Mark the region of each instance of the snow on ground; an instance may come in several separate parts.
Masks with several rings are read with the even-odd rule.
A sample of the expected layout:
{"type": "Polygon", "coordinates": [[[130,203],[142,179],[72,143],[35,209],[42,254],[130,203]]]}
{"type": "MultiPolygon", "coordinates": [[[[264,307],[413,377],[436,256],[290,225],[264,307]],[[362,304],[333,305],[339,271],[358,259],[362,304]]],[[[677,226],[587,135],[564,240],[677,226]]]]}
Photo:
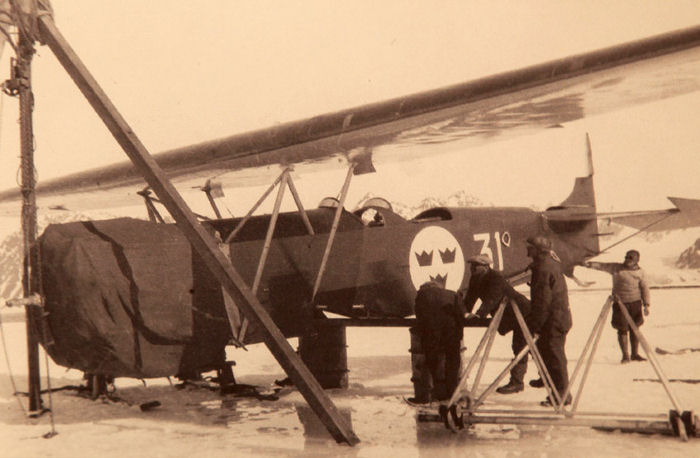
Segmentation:
{"type": "MultiPolygon", "coordinates": [[[[57,435],[50,439],[41,437],[51,430],[50,416],[27,420],[13,395],[4,354],[0,359],[0,447],[1,457],[194,456],[220,457],[239,456],[473,456],[700,456],[700,438],[684,443],[672,437],[597,431],[586,427],[482,425],[454,434],[437,423],[417,422],[415,409],[401,399],[411,396],[409,340],[406,328],[349,328],[348,337],[350,389],[327,391],[343,415],[349,418],[361,442],[355,447],[335,444],[298,392],[286,387],[276,402],[222,395],[202,389],[176,390],[165,380],[149,380],[146,387],[136,380],[118,379],[116,394],[125,402],[93,401],[77,396],[74,391],[57,391],[51,398],[57,435]],[[143,412],[138,405],[156,399],[162,406],[143,412]]],[[[615,333],[607,323],[578,410],[666,414],[673,407],[649,363],[620,365],[615,333]]],[[[661,347],[670,351],[700,347],[700,311],[698,307],[698,289],[653,290],[653,310],[642,329],[652,347],[661,347]]],[[[571,292],[574,326],[566,343],[571,374],[607,294],[603,291],[571,292]]],[[[256,345],[248,351],[230,350],[229,358],[237,361],[235,371],[238,381],[273,388],[273,382],[285,375],[264,346],[256,345]]],[[[7,344],[12,371],[19,390],[26,390],[26,349],[21,312],[3,309],[2,337],[7,344]]],[[[689,352],[658,357],[667,378],[700,381],[700,352],[689,352]]],[[[537,404],[544,398],[544,391],[527,387],[524,392],[508,396],[493,394],[485,407],[513,407],[548,411],[537,404]]],[[[482,384],[484,388],[510,359],[510,337],[497,338],[482,384]]],[[[685,410],[700,411],[700,383],[671,382],[672,390],[685,410]]],[[[52,387],[80,384],[82,373],[50,365],[52,387]]],[[[465,342],[471,355],[483,333],[483,329],[466,329],[465,342]]],[[[526,379],[534,378],[535,369],[531,362],[526,379]]]]}

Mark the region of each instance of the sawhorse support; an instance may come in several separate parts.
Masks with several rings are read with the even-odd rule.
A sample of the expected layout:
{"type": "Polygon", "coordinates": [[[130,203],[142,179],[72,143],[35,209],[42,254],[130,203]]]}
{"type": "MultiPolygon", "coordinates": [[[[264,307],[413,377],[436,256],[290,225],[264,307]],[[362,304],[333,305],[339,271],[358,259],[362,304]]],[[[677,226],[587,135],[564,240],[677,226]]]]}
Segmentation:
{"type": "Polygon", "coordinates": [[[549,393],[551,399],[555,399],[555,409],[560,412],[563,407],[557,391],[536,346],[537,337],[533,338],[528,329],[524,319],[516,303],[504,296],[493,318],[462,375],[460,380],[448,403],[448,407],[455,405],[461,397],[465,397],[467,404],[467,413],[473,414],[515,365],[529,352],[533,355],[533,359],[549,393]],[[491,348],[506,306],[511,306],[527,344],[519,353],[499,374],[496,378],[482,393],[476,400],[475,395],[490,353],[491,348]],[[479,368],[472,386],[471,390],[467,390],[468,378],[474,366],[480,358],[479,368]],[[467,395],[463,396],[464,391],[468,391],[467,395]],[[484,350],[483,357],[480,353],[484,350]]]}
{"type": "Polygon", "coordinates": [[[450,400],[450,406],[455,405],[462,397],[466,390],[466,417],[461,420],[468,424],[484,423],[499,424],[529,424],[596,427],[603,429],[618,429],[651,433],[674,434],[684,441],[696,436],[698,420],[692,411],[684,411],[676,396],[672,393],[670,384],[649,344],[620,300],[615,300],[611,295],[603,306],[584,347],[571,377],[569,386],[560,398],[553,385],[536,346],[536,339],[531,336],[522,315],[516,305],[511,302],[516,317],[527,343],[526,347],[515,357],[478,398],[474,400],[476,390],[492,344],[492,340],[507,304],[504,298],[479,344],[450,400]],[[628,324],[639,340],[649,360],[674,407],[664,421],[664,415],[652,415],[640,413],[576,412],[608,315],[613,306],[619,307],[628,324]],[[533,410],[498,410],[480,409],[486,399],[509,371],[529,350],[546,386],[556,401],[554,406],[555,412],[549,414],[533,410]],[[479,358],[482,360],[472,390],[467,390],[467,377],[479,358]],[[568,396],[580,374],[581,379],[569,411],[562,403],[568,396]],[[481,356],[481,351],[485,348],[485,354],[481,356]]]}

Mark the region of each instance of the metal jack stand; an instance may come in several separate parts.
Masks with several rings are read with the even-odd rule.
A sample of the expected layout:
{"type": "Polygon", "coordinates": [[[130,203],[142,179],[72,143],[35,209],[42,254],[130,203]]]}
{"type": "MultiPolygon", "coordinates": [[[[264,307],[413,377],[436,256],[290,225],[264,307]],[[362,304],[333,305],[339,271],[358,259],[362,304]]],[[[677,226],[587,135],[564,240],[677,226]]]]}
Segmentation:
{"type": "Polygon", "coordinates": [[[571,377],[569,386],[561,398],[553,385],[532,337],[517,306],[511,302],[516,317],[527,342],[527,346],[517,355],[476,400],[475,393],[483,371],[498,324],[501,320],[506,303],[504,298],[468,365],[450,401],[450,406],[457,404],[461,398],[465,400],[463,422],[467,424],[485,423],[498,424],[522,424],[576,426],[586,426],[610,430],[618,429],[636,432],[670,434],[680,437],[684,441],[696,436],[698,419],[692,412],[683,410],[678,400],[671,390],[669,383],[648,343],[622,303],[611,296],[606,301],[595,323],[571,377]],[[664,387],[674,407],[668,416],[637,413],[587,412],[577,412],[577,407],[601,337],[607,317],[616,303],[633,331],[640,341],[648,359],[664,387]],[[531,353],[550,395],[555,395],[554,413],[531,410],[489,410],[480,408],[487,396],[491,393],[515,364],[522,359],[527,351],[531,353]],[[572,387],[581,374],[581,378],[570,409],[565,408],[562,401],[568,397],[572,387]],[[471,370],[480,357],[481,363],[471,390],[467,390],[467,379],[471,370]],[[481,357],[481,351],[485,348],[485,353],[481,357]]]}

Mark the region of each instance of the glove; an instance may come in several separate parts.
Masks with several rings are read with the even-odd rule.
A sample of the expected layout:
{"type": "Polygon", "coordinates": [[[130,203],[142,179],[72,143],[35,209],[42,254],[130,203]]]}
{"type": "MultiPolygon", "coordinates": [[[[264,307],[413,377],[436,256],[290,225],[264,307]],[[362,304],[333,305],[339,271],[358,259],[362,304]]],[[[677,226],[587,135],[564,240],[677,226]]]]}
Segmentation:
{"type": "Polygon", "coordinates": [[[648,316],[649,314],[649,304],[644,304],[643,309],[644,316],[648,316]]]}

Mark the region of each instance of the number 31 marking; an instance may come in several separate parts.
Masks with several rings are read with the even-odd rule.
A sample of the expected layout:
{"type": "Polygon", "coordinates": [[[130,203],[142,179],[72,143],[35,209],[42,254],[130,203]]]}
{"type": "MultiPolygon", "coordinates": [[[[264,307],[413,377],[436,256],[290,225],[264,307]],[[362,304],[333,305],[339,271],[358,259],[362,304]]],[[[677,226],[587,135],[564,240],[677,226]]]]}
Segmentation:
{"type": "Polygon", "coordinates": [[[503,270],[503,260],[501,243],[502,243],[500,232],[496,231],[493,235],[493,240],[490,233],[479,233],[473,235],[474,241],[478,241],[482,242],[480,252],[479,254],[486,254],[493,260],[494,264],[493,268],[496,270],[503,270]],[[498,256],[495,258],[491,247],[490,247],[492,239],[498,256]]]}

